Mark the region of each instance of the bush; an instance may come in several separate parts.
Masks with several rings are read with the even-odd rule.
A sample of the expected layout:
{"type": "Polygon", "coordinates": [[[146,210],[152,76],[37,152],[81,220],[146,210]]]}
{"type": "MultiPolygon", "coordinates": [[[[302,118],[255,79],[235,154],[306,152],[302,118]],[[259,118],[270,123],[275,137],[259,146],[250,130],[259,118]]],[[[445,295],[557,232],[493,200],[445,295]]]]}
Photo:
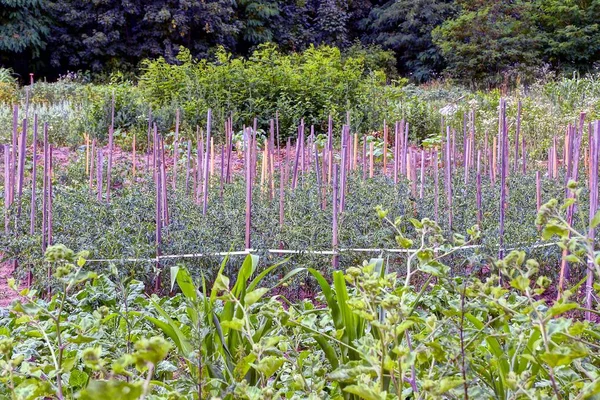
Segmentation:
{"type": "Polygon", "coordinates": [[[338,48],[328,46],[312,47],[303,52],[284,55],[271,45],[262,45],[247,60],[233,57],[222,49],[218,51],[214,62],[192,59],[190,53],[184,49],[179,54],[180,65],[170,65],[163,59],[145,62],[140,80],[140,86],[145,98],[155,109],[181,107],[187,120],[192,126],[203,123],[208,107],[213,110],[215,125],[218,130],[228,116],[233,115],[235,125],[252,125],[255,116],[263,127],[278,112],[282,138],[295,135],[297,126],[303,118],[306,126],[314,124],[325,130],[329,113],[338,127],[346,121],[346,112],[350,110],[352,129],[361,132],[379,128],[383,117],[391,120],[393,108],[388,105],[396,100],[392,95],[395,89],[405,84],[404,80],[396,81],[386,87],[386,74],[382,71],[372,67],[382,65],[383,55],[379,58],[366,51],[355,51],[345,57],[338,48]]]}

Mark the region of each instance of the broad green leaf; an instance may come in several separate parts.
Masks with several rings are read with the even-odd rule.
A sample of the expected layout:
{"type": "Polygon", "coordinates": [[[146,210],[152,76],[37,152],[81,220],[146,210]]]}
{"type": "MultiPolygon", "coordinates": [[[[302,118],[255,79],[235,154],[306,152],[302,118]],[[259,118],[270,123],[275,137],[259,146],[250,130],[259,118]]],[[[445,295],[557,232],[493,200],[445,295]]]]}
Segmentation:
{"type": "Polygon", "coordinates": [[[234,374],[236,378],[240,381],[244,378],[250,369],[252,365],[251,364],[256,360],[256,356],[254,353],[250,353],[241,359],[236,365],[234,370],[234,374]]]}
{"type": "Polygon", "coordinates": [[[88,374],[82,371],[75,369],[70,372],[69,383],[69,385],[73,388],[78,388],[83,387],[87,384],[88,378],[88,374]]]}
{"type": "Polygon", "coordinates": [[[436,392],[437,394],[441,394],[445,393],[454,388],[462,384],[464,379],[451,377],[447,377],[438,381],[437,384],[436,392]]]}
{"type": "Polygon", "coordinates": [[[547,317],[554,317],[562,314],[568,311],[579,308],[579,305],[576,303],[570,302],[572,303],[557,303],[552,306],[546,313],[547,317]]]}
{"type": "Polygon", "coordinates": [[[561,238],[565,238],[568,234],[568,229],[556,223],[549,222],[543,229],[542,232],[542,237],[545,241],[550,239],[555,235],[561,238]]]}
{"type": "Polygon", "coordinates": [[[540,355],[540,358],[550,366],[554,368],[561,366],[568,365],[577,358],[581,358],[587,356],[588,352],[582,347],[578,348],[578,349],[570,347],[559,347],[561,348],[556,348],[549,352],[546,352],[540,355]]]}
{"type": "Polygon", "coordinates": [[[187,269],[183,268],[179,268],[176,277],[177,283],[182,291],[186,298],[190,299],[193,303],[197,303],[197,289],[187,269]]]}
{"type": "Polygon", "coordinates": [[[245,258],[243,263],[238,273],[237,279],[232,291],[235,296],[239,298],[245,291],[247,287],[247,283],[252,275],[256,270],[260,258],[258,255],[248,254],[245,258]]]}
{"type": "Polygon", "coordinates": [[[96,380],[90,382],[86,388],[80,392],[79,399],[84,400],[105,400],[109,399],[130,400],[138,400],[143,393],[142,382],[129,383],[124,381],[118,380],[102,381],[104,380],[96,380]]]}
{"type": "Polygon", "coordinates": [[[15,388],[15,394],[17,399],[22,400],[33,400],[46,397],[53,397],[55,393],[49,381],[33,378],[29,378],[19,383],[15,388]]]}
{"type": "Polygon", "coordinates": [[[385,400],[387,396],[387,392],[378,392],[371,388],[361,385],[351,385],[344,387],[344,391],[358,396],[363,399],[368,400],[385,400]]]}
{"type": "Polygon", "coordinates": [[[257,289],[252,291],[246,294],[244,298],[244,303],[248,306],[250,306],[257,302],[263,295],[269,291],[269,289],[267,288],[259,288],[257,289]]]}
{"type": "Polygon", "coordinates": [[[224,328],[231,329],[238,331],[241,331],[244,325],[244,324],[243,320],[235,318],[231,320],[222,321],[220,325],[224,328]]]}
{"type": "Polygon", "coordinates": [[[283,364],[285,360],[284,358],[275,356],[268,356],[263,358],[257,363],[253,363],[252,367],[263,374],[266,378],[270,378],[283,364]]]}
{"type": "Polygon", "coordinates": [[[97,339],[99,338],[84,336],[80,334],[76,336],[67,338],[67,341],[71,343],[79,344],[84,343],[88,343],[99,340],[97,339]]]}
{"type": "Polygon", "coordinates": [[[514,288],[520,291],[525,292],[527,288],[529,288],[531,282],[530,279],[529,279],[522,275],[520,275],[515,278],[511,280],[510,285],[514,288]]]}
{"type": "Polygon", "coordinates": [[[446,276],[451,268],[437,261],[430,261],[426,264],[418,266],[418,269],[424,272],[437,277],[446,276]]]}

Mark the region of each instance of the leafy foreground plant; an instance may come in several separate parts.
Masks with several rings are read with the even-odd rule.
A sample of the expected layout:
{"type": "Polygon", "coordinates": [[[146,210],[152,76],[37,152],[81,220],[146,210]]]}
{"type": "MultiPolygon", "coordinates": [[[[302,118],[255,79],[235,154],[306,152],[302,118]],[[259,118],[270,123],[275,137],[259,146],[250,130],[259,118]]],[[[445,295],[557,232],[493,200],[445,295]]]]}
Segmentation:
{"type": "MultiPolygon", "coordinates": [[[[538,264],[518,250],[496,263],[495,274],[483,281],[473,277],[450,277],[445,260],[479,237],[477,228],[470,230],[468,240],[457,234],[447,243],[439,226],[429,220],[410,220],[419,237],[417,244],[406,238],[385,210],[378,208],[376,213],[396,231],[398,246],[419,249],[408,257],[404,275],[389,271],[384,259],[374,259],[360,266],[334,272],[331,281],[313,269],[294,269],[271,289],[259,285],[279,265],[274,265],[255,276],[259,257],[247,256],[233,284],[225,274],[225,260],[210,290],[204,278],[197,285],[184,267],[171,269],[172,284],[177,283],[181,292],[169,298],[143,295],[143,284],[134,280],[113,282],[105,276],[84,273],[85,254],[77,255],[60,245],[51,247],[46,255],[64,289],[47,302],[25,290],[1,325],[1,395],[15,399],[57,398],[240,399],[398,399],[468,398],[521,399],[532,398],[579,399],[594,398],[600,393],[599,324],[572,318],[582,308],[571,299],[577,287],[565,292],[557,303],[543,296],[552,281],[538,274],[538,264]],[[315,278],[323,292],[318,296],[293,305],[277,293],[290,277],[306,272],[315,278]]],[[[542,207],[538,221],[547,225],[543,235],[565,232],[563,209],[553,202],[542,207]]],[[[573,252],[598,268],[598,255],[584,237],[573,233],[568,241],[573,252]]],[[[476,256],[463,262],[475,266],[479,264],[476,256]]],[[[599,315],[597,309],[586,310],[599,315]]]]}

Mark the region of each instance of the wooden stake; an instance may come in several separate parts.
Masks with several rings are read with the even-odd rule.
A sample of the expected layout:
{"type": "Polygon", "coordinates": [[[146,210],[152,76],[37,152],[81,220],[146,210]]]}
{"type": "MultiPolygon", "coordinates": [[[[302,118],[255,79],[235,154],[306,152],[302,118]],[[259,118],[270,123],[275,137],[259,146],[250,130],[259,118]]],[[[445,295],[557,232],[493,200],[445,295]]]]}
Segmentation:
{"type": "MultiPolygon", "coordinates": [[[[600,121],[594,122],[594,132],[589,137],[590,161],[590,194],[589,211],[590,227],[588,231],[588,238],[593,244],[595,236],[595,230],[592,226],[591,222],[598,211],[598,177],[600,145],[600,121]]],[[[594,264],[593,260],[589,259],[588,264],[586,283],[586,308],[592,311],[593,307],[594,264]]],[[[592,312],[586,311],[585,317],[588,321],[592,319],[592,312]]]]}
{"type": "Polygon", "coordinates": [[[540,171],[536,171],[536,210],[538,213],[541,207],[541,182],[540,171]]]}
{"type": "Polygon", "coordinates": [[[383,175],[385,176],[387,173],[387,155],[388,135],[388,129],[386,121],[384,120],[384,132],[383,157],[383,175]]]}
{"type": "Polygon", "coordinates": [[[425,152],[422,148],[421,151],[421,158],[420,179],[420,192],[419,196],[422,200],[424,196],[424,186],[425,166],[425,152]]]}
{"type": "Polygon", "coordinates": [[[132,180],[135,180],[136,170],[136,135],[134,132],[132,140],[132,180]]]}
{"type": "Polygon", "coordinates": [[[482,210],[482,199],[481,176],[481,151],[478,150],[477,155],[477,166],[476,189],[476,196],[477,218],[477,223],[480,227],[481,225],[483,213],[482,210]]]}
{"type": "Polygon", "coordinates": [[[374,143],[370,141],[369,146],[369,178],[373,178],[374,174],[374,143]]]}
{"type": "MultiPolygon", "coordinates": [[[[30,223],[30,235],[34,235],[35,231],[35,220],[37,208],[36,203],[36,197],[37,163],[37,140],[38,122],[37,113],[34,117],[33,140],[33,147],[32,151],[33,155],[32,164],[32,185],[31,200],[30,223]]],[[[46,129],[46,125],[45,123],[44,129],[46,129]]]]}
{"type": "Polygon", "coordinates": [[[206,215],[208,203],[208,194],[209,172],[209,162],[211,155],[211,126],[212,118],[211,109],[208,109],[207,114],[207,121],[206,150],[205,165],[204,170],[203,193],[203,215],[206,215]]]}
{"type": "Polygon", "coordinates": [[[93,139],[92,143],[90,156],[89,177],[89,189],[90,195],[93,191],[94,168],[95,161],[97,156],[96,155],[96,139],[93,139]]]}
{"type": "MultiPolygon", "coordinates": [[[[332,203],[332,250],[337,253],[338,243],[338,167],[336,164],[333,174],[333,180],[332,203]]],[[[334,254],[332,261],[332,266],[334,270],[337,270],[339,266],[339,258],[337,254],[334,254]]]]}
{"type": "Polygon", "coordinates": [[[97,199],[100,203],[102,201],[103,183],[103,149],[99,147],[97,154],[97,169],[96,167],[97,175],[97,199]]]}
{"type": "Polygon", "coordinates": [[[434,186],[434,214],[435,222],[438,223],[439,199],[439,168],[438,153],[438,149],[439,148],[435,147],[433,153],[433,158],[432,160],[433,164],[434,186]]]}
{"type": "Polygon", "coordinates": [[[89,134],[85,133],[84,132],[85,146],[85,167],[86,175],[90,176],[89,175],[89,153],[90,149],[89,147],[90,145],[89,134]]]}
{"type": "Polygon", "coordinates": [[[179,140],[180,118],[180,111],[178,107],[176,111],[175,134],[174,138],[173,165],[173,177],[172,184],[173,190],[176,190],[177,174],[178,167],[179,151],[179,140]]]}
{"type": "Polygon", "coordinates": [[[109,130],[108,156],[107,175],[107,202],[110,202],[111,178],[112,172],[113,143],[114,125],[115,100],[115,95],[113,91],[111,111],[111,124],[109,130]]]}

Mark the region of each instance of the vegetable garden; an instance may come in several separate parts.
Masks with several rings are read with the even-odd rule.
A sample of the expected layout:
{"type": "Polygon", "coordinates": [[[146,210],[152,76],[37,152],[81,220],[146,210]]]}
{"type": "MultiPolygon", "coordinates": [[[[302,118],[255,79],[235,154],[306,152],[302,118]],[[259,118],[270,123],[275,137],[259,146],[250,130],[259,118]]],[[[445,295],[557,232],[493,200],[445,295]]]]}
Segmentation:
{"type": "MultiPolygon", "coordinates": [[[[600,124],[593,108],[574,113],[585,96],[554,99],[568,124],[543,125],[532,96],[501,96],[481,102],[482,93],[437,107],[434,89],[414,96],[406,94],[419,88],[380,86],[396,96],[388,102],[366,101],[359,96],[369,82],[342,66],[346,78],[355,80],[356,105],[347,112],[323,113],[344,100],[328,99],[304,120],[308,108],[281,112],[259,102],[247,107],[233,101],[236,114],[217,96],[201,98],[172,86],[205,74],[216,77],[220,67],[205,64],[198,66],[188,60],[183,65],[149,64],[142,90],[156,101],[135,108],[144,112],[128,121],[128,102],[137,88],[117,85],[83,107],[101,114],[107,126],[87,124],[80,141],[56,134],[62,125],[52,126],[37,114],[36,96],[49,84],[29,87],[23,99],[10,106],[10,133],[2,146],[3,230],[0,240],[12,300],[0,317],[0,394],[11,399],[66,398],[175,399],[264,399],[595,398],[600,394],[599,255],[598,171],[600,124]],[[165,89],[175,97],[166,99],[159,91],[165,89]],[[214,115],[208,99],[218,105],[214,115]]],[[[274,83],[289,66],[282,62],[269,82],[274,83]]],[[[241,76],[259,70],[232,63],[241,76]]],[[[198,80],[193,89],[202,92],[211,82],[198,80]]],[[[72,117],[83,109],[63,102],[72,117]]]]}

